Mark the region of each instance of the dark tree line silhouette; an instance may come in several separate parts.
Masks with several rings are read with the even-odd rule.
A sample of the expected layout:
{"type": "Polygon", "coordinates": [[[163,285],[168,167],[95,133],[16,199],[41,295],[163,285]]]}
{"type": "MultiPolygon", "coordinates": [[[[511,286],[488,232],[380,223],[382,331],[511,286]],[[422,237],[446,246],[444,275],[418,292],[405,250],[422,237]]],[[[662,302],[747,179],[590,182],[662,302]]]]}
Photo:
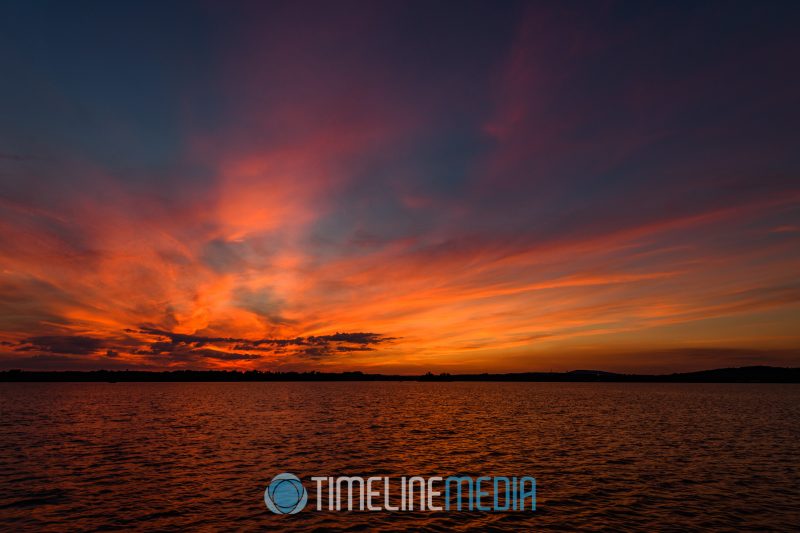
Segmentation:
{"type": "Polygon", "coordinates": [[[763,366],[718,369],[696,372],[658,375],[626,374],[586,370],[579,370],[568,372],[537,372],[492,374],[488,373],[476,374],[436,374],[429,372],[422,375],[402,375],[370,374],[357,371],[337,373],[327,373],[315,371],[297,372],[195,370],[153,371],[126,370],[66,371],[28,371],[16,369],[0,372],[0,382],[281,382],[304,381],[361,381],[474,382],[623,382],[730,383],[800,383],[800,368],[786,368],[763,366]]]}

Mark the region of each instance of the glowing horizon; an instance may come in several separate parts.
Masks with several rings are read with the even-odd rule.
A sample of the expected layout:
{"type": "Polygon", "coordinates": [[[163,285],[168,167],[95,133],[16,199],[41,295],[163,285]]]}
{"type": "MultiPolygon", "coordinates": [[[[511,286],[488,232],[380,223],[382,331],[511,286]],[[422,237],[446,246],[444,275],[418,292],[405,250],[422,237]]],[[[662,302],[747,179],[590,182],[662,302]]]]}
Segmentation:
{"type": "Polygon", "coordinates": [[[582,14],[555,5],[468,3],[458,13],[446,5],[362,4],[350,11],[319,2],[312,12],[290,4],[240,6],[175,4],[167,8],[117,3],[82,14],[57,5],[47,10],[18,3],[0,35],[4,49],[14,50],[0,94],[7,110],[0,137],[0,368],[61,369],[149,369],[194,368],[400,372],[504,372],[594,368],[612,371],[679,371],[751,364],[800,365],[800,160],[798,152],[799,45],[776,4],[743,8],[708,3],[687,11],[669,6],[582,6],[582,14]]]}

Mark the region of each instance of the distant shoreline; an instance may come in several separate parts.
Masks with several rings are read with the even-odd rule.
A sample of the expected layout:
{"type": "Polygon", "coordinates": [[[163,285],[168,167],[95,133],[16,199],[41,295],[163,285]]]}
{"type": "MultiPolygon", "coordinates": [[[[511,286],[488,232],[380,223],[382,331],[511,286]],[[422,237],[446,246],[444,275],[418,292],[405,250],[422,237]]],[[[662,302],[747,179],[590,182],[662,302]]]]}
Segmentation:
{"type": "Polygon", "coordinates": [[[655,375],[617,373],[589,370],[578,370],[567,372],[532,372],[520,373],[444,374],[402,375],[370,374],[357,371],[337,373],[307,372],[221,371],[209,370],[143,371],[132,370],[112,371],[103,370],[89,371],[36,371],[14,370],[0,371],[0,382],[350,382],[354,381],[469,382],[597,382],[620,383],[800,383],[800,368],[787,368],[763,366],[716,369],[696,372],[655,375]]]}

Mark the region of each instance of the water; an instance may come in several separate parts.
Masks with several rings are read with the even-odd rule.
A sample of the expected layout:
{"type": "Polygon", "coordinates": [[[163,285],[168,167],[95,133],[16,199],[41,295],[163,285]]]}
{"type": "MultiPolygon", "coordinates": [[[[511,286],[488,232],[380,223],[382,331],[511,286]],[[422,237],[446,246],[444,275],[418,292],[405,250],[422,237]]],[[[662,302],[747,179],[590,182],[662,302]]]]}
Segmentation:
{"type": "Polygon", "coordinates": [[[5,384],[0,385],[0,529],[41,531],[133,529],[162,530],[341,529],[352,530],[562,530],[566,529],[668,531],[692,529],[796,530],[800,521],[800,385],[479,383],[229,383],[5,384]],[[308,509],[296,515],[275,516],[265,508],[262,491],[273,475],[287,470],[305,479],[313,475],[532,475],[538,480],[537,512],[419,512],[413,513],[319,512],[308,509]]]}

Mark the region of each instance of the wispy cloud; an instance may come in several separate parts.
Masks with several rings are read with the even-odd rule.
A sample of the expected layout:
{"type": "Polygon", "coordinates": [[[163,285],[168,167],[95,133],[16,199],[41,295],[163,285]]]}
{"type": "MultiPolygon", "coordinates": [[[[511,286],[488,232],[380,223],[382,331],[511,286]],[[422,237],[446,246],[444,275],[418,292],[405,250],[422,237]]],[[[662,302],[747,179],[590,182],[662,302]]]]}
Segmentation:
{"type": "MultiPolygon", "coordinates": [[[[81,31],[88,50],[67,39],[61,62],[80,57],[81,69],[53,68],[46,82],[20,70],[0,87],[0,98],[42,111],[33,116],[9,114],[0,127],[0,359],[37,365],[162,367],[438,370],[540,370],[571,361],[596,368],[618,363],[614,354],[624,351],[686,369],[701,360],[672,351],[690,346],[720,346],[720,357],[756,350],[761,361],[787,361],[797,343],[800,200],[796,134],[800,77],[785,64],[800,51],[782,5],[719,11],[709,6],[632,11],[624,21],[604,3],[586,7],[469,3],[459,8],[427,6],[422,20],[417,8],[382,5],[349,10],[255,3],[237,11],[215,6],[174,5],[180,15],[210,16],[208,33],[151,34],[153,48],[170,44],[163,63],[104,31],[103,13],[82,13],[81,31]],[[745,17],[754,30],[743,36],[738,17],[745,17]],[[596,365],[570,356],[587,351],[596,365]],[[24,154],[49,154],[45,161],[24,154]]],[[[30,64],[49,64],[41,50],[20,46],[18,53],[30,64]]]]}

